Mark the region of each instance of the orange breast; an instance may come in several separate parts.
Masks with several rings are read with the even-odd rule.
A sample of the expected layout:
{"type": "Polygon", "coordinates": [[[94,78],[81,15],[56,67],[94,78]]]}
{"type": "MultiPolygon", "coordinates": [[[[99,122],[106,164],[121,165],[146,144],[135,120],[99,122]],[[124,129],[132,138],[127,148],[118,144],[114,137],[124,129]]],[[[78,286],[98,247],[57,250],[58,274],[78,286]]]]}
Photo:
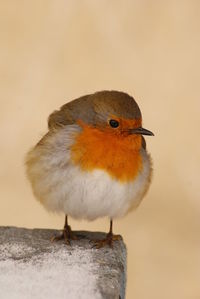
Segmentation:
{"type": "Polygon", "coordinates": [[[131,135],[115,134],[110,130],[105,129],[103,130],[84,125],[81,133],[76,137],[74,145],[71,148],[71,156],[72,160],[75,164],[80,166],[82,170],[89,171],[96,169],[101,169],[107,171],[112,177],[124,182],[130,181],[134,179],[142,168],[142,159],[140,153],[141,144],[142,140],[140,135],[131,135]]]}

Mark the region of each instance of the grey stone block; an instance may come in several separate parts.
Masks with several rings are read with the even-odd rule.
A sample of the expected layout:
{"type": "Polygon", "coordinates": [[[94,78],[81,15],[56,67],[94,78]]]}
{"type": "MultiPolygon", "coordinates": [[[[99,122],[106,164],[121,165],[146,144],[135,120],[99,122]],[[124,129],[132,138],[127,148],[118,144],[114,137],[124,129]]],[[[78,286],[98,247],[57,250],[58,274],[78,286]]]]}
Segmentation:
{"type": "Polygon", "coordinates": [[[89,241],[95,239],[100,239],[105,237],[105,233],[80,231],[75,233],[82,238],[77,241],[72,241],[71,246],[67,246],[61,241],[51,243],[50,238],[54,235],[59,233],[59,231],[47,229],[30,229],[11,227],[0,227],[0,298],[13,299],[31,299],[35,298],[40,299],[59,299],[63,298],[72,299],[98,299],[102,298],[109,299],[121,299],[125,298],[126,271],[126,247],[122,240],[115,242],[113,249],[106,247],[99,249],[92,249],[92,245],[89,241]]]}

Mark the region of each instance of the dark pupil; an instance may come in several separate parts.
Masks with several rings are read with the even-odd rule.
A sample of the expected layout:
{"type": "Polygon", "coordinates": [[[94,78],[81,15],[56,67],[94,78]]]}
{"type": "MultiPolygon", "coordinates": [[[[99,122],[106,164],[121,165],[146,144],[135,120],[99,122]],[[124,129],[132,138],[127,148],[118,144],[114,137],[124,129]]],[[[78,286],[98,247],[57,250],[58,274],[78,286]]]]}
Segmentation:
{"type": "Polygon", "coordinates": [[[111,127],[116,128],[119,126],[119,122],[117,120],[111,119],[109,123],[111,127]]]}

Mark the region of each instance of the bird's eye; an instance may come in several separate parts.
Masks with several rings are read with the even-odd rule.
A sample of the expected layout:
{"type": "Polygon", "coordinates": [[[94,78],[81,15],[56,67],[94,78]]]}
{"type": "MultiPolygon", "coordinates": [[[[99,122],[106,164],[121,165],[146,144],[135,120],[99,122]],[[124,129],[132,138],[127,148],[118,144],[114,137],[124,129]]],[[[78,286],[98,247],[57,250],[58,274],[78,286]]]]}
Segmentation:
{"type": "Polygon", "coordinates": [[[119,122],[117,120],[111,119],[109,122],[110,126],[114,128],[117,128],[119,126],[119,122]]]}

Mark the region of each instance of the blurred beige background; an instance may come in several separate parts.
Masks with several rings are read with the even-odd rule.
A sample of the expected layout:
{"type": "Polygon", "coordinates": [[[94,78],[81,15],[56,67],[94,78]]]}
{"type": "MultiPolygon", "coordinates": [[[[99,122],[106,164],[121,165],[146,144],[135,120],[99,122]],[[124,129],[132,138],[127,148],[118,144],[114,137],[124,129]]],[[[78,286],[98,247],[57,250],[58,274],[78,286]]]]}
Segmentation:
{"type": "MultiPolygon", "coordinates": [[[[88,93],[104,89],[115,89],[128,92],[136,98],[143,112],[144,125],[155,133],[155,138],[147,138],[148,148],[152,155],[154,163],[154,178],[149,193],[137,211],[114,223],[114,231],[123,235],[128,248],[128,274],[127,299],[166,299],[200,298],[200,181],[199,177],[200,155],[199,129],[200,123],[199,71],[200,67],[200,0],[176,1],[137,0],[123,1],[116,0],[98,1],[90,0],[80,1],[74,0],[12,1],[0,0],[0,42],[0,71],[1,75],[0,102],[0,225],[12,225],[30,227],[63,228],[63,217],[49,214],[44,209],[33,197],[30,187],[25,177],[23,161],[26,152],[46,132],[48,115],[67,101],[88,93]]],[[[82,229],[107,231],[109,224],[106,218],[90,223],[70,220],[74,229],[82,229]]]]}

